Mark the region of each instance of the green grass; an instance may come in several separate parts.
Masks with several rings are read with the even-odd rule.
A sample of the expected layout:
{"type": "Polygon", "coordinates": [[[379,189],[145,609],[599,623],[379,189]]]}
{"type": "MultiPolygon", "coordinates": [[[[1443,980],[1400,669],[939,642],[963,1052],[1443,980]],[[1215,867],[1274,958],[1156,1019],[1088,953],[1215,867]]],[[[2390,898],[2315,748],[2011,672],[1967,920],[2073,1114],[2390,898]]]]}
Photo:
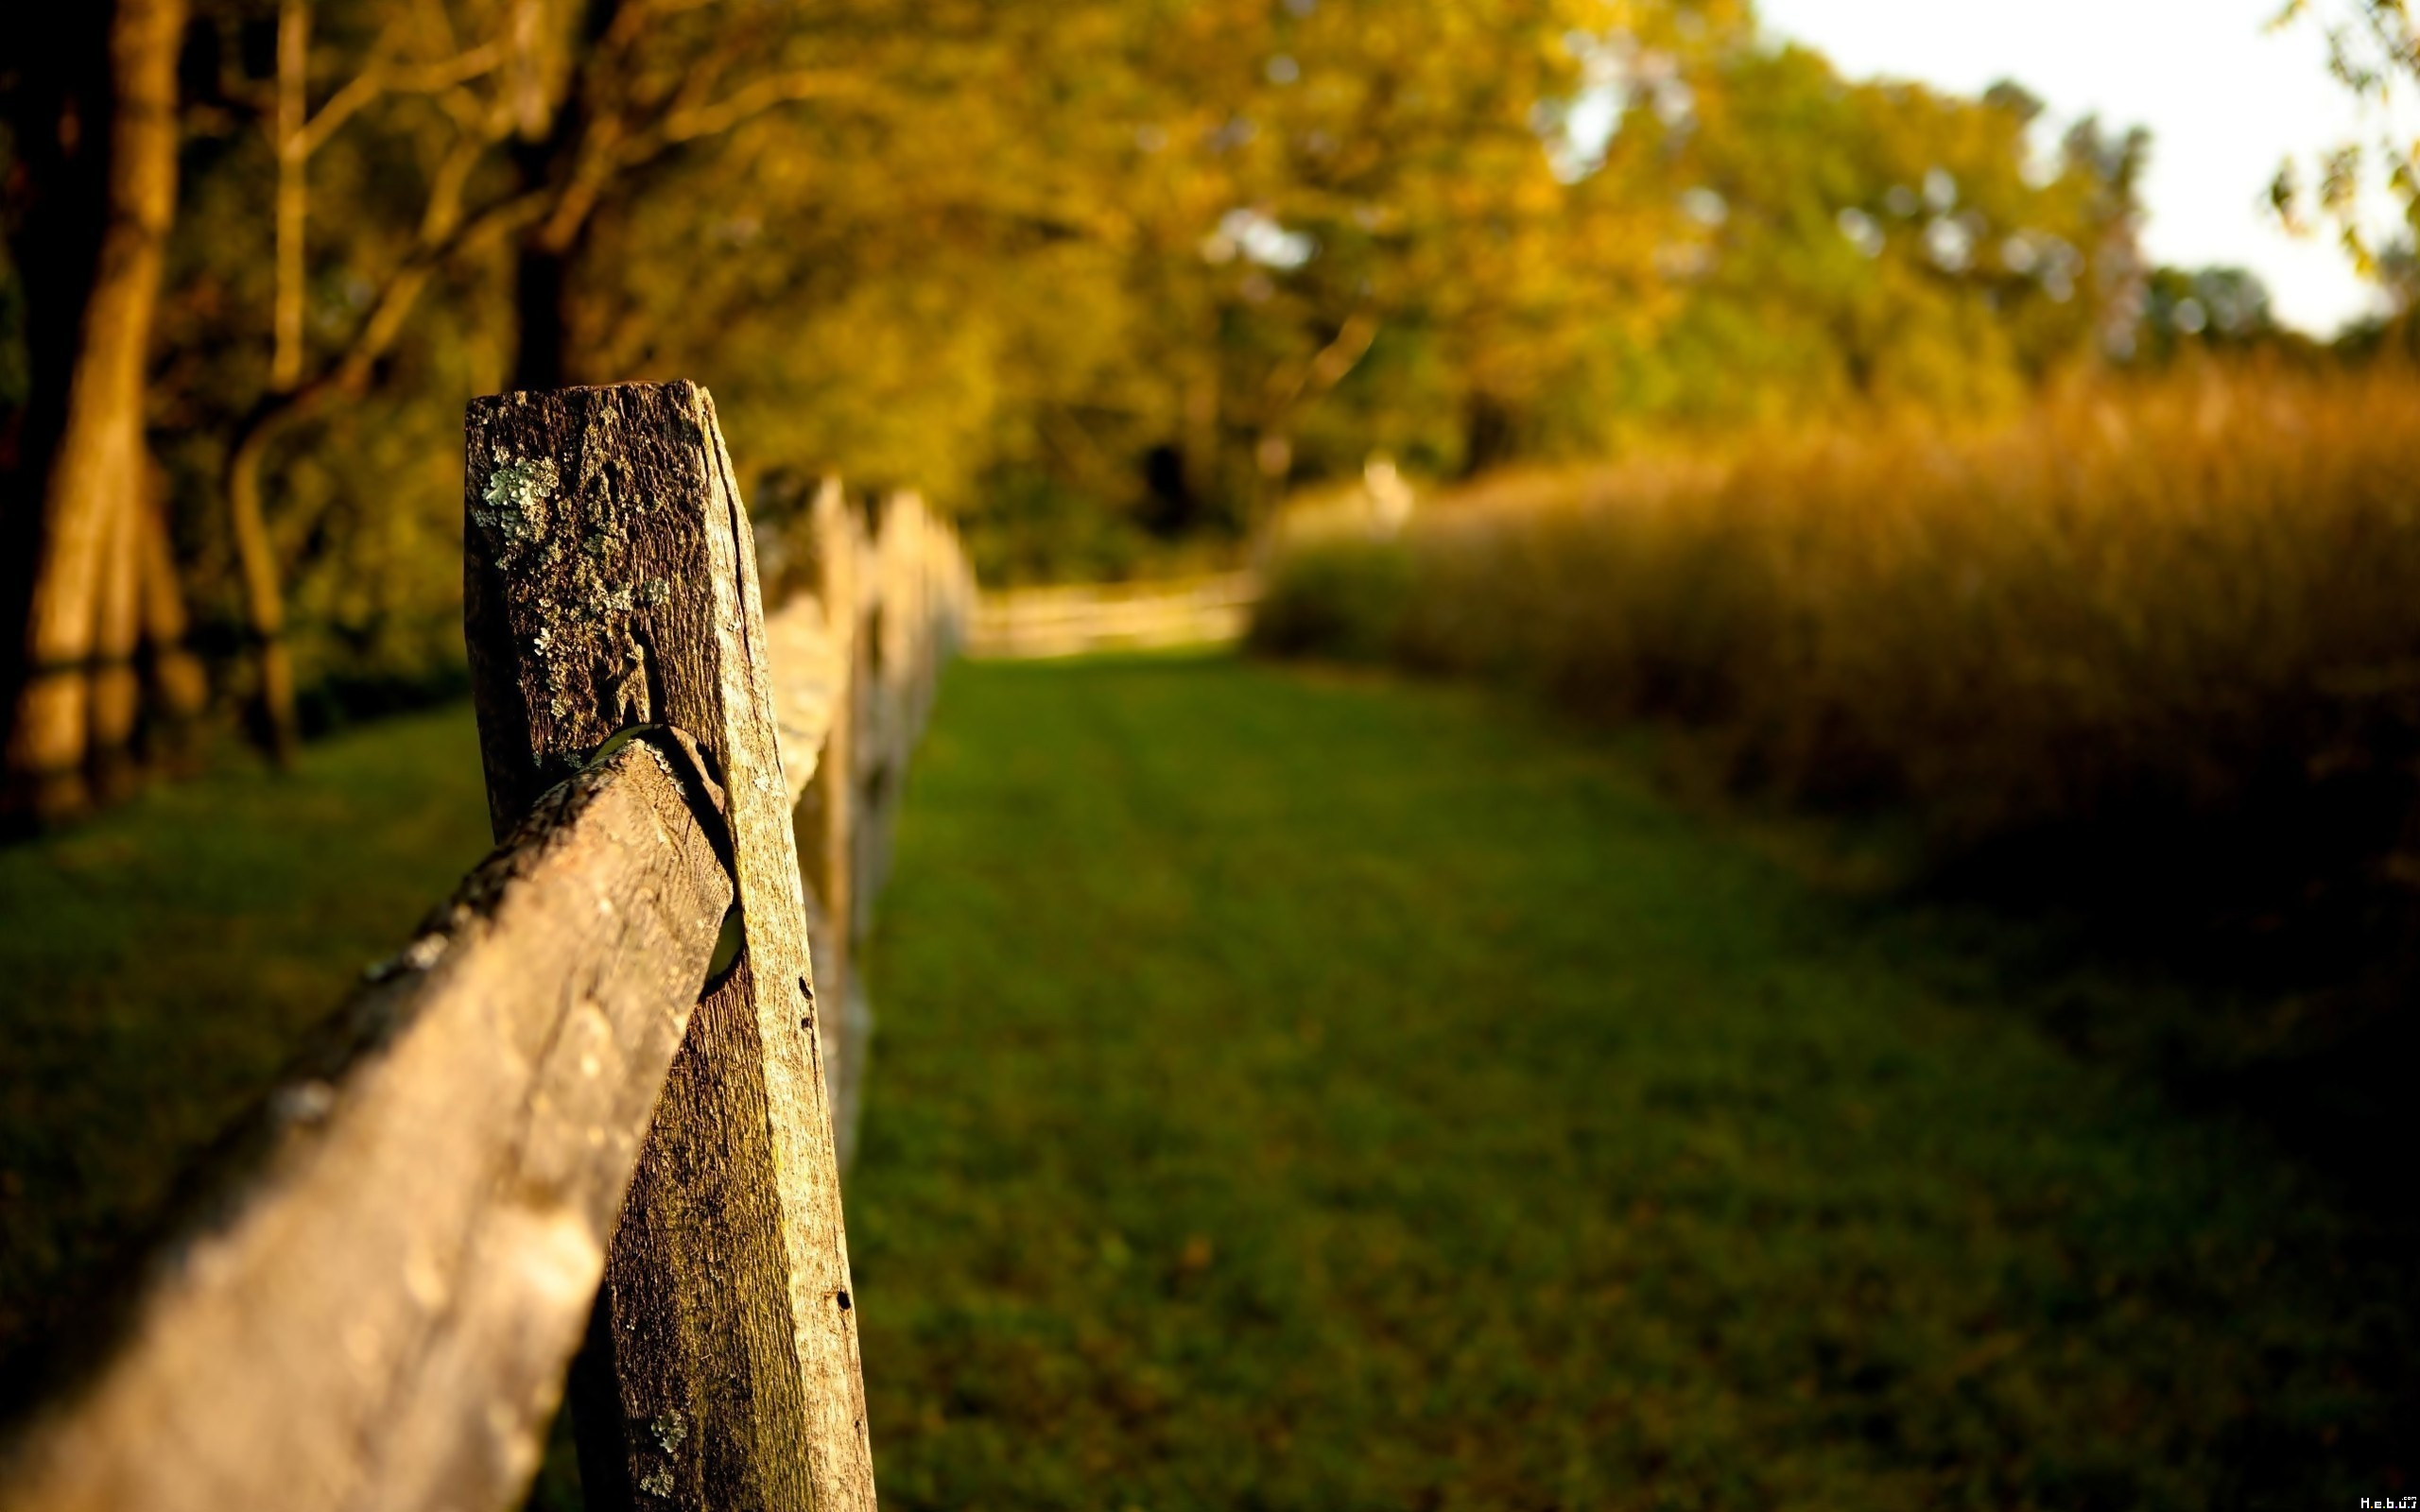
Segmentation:
{"type": "MultiPolygon", "coordinates": [[[[2224,1109],[2187,1113],[2137,1061],[2080,1059],[2052,1040],[1989,920],[1944,920],[1826,893],[1771,834],[1684,812],[1641,778],[1637,753],[1475,694],[1209,660],[955,668],[915,773],[873,960],[880,1022],[864,1151],[849,1193],[877,1467],[887,1506],[997,1508],[2165,1507],[2344,1505],[2420,1471],[2410,1228],[2364,1214],[2224,1109]]],[[[290,780],[234,768],[158,791],[82,830],[0,852],[0,1316],[12,1345],[154,1212],[174,1171],[268,1082],[300,1039],[486,848],[480,773],[465,711],[381,724],[314,747],[290,780]]],[[[560,1437],[541,1500],[578,1505],[560,1437]]],[[[2085,998],[2113,1013],[2145,988],[2097,976],[2085,998]]]]}
{"type": "Polygon", "coordinates": [[[268,1088],[307,1031],[338,1005],[367,964],[390,953],[490,847],[483,783],[469,708],[465,705],[382,723],[310,747],[290,777],[233,765],[190,782],[161,786],[85,826],[0,851],[0,1017],[8,1050],[0,1058],[0,1366],[75,1300],[76,1290],[155,1216],[177,1172],[268,1088]]]}
{"type": "Polygon", "coordinates": [[[1478,696],[1214,661],[957,667],[914,776],[872,962],[880,1030],[850,1212],[878,1476],[890,1508],[2165,1507],[2346,1505],[2418,1471],[2409,1249],[2224,1110],[2187,1114],[2141,1067],[2083,1062],[2039,1030],[2023,985],[1933,924],[1824,894],[1749,838],[1663,801],[1628,756],[1478,696]]]}

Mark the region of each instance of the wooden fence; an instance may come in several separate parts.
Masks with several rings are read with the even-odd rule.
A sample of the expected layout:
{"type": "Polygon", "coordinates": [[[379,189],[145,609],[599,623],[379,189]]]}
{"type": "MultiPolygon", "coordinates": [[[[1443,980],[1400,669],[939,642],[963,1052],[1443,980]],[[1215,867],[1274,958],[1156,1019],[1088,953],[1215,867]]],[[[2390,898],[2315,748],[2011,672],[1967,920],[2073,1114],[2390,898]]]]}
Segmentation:
{"type": "Polygon", "coordinates": [[[860,510],[828,485],[798,530],[767,534],[768,590],[707,394],[682,383],[495,397],[471,406],[466,490],[466,627],[497,849],[344,1007],[326,1040],[223,1149],[112,1318],[0,1450],[0,1507],[9,1510],[503,1509],[524,1493],[568,1379],[589,1507],[840,1511],[875,1505],[838,1182],[866,1044],[851,948],[882,874],[903,765],[973,596],[956,538],[909,496],[860,510]]]}
{"type": "Polygon", "coordinates": [[[1115,649],[1148,649],[1231,644],[1242,638],[1258,593],[1257,579],[1248,571],[1158,582],[1033,588],[982,593],[977,603],[968,651],[977,657],[1011,659],[1056,657],[1115,649]]]}

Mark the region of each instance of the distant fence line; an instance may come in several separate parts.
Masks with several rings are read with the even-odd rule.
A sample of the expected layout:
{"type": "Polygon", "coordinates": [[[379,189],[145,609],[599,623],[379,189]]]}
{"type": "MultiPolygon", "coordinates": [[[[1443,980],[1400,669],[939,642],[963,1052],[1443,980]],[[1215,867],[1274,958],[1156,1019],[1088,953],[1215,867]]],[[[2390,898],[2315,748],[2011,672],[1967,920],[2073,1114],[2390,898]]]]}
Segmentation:
{"type": "Polygon", "coordinates": [[[889,859],[889,826],[941,662],[964,635],[974,586],[954,533],[909,494],[860,510],[828,484],[799,530],[769,532],[763,548],[779,588],[761,608],[755,542],[704,390],[683,383],[499,396],[471,406],[464,621],[497,849],[343,1008],[328,1040],[223,1149],[109,1327],[0,1442],[0,1512],[501,1511],[527,1494],[547,1424],[569,1389],[590,1507],[871,1512],[875,1503],[838,1182],[865,1061],[867,1016],[852,956],[889,859]]]}
{"type": "Polygon", "coordinates": [[[1039,659],[1121,649],[1155,649],[1229,644],[1241,639],[1259,593],[1258,578],[1248,571],[1152,582],[1043,587],[981,592],[977,600],[967,649],[972,656],[998,659],[1039,659]]]}

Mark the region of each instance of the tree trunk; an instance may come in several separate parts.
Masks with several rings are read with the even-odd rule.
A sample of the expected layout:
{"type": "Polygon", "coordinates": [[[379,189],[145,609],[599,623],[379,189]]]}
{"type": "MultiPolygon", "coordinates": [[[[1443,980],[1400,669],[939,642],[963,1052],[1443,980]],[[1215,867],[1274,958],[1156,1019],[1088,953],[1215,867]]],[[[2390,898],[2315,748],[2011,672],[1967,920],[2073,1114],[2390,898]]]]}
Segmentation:
{"type": "Polygon", "coordinates": [[[146,648],[154,723],[152,731],[154,754],[176,758],[182,750],[190,727],[202,712],[209,693],[204,668],[187,644],[188,620],[168,536],[164,512],[164,481],[155,462],[147,471],[147,483],[135,504],[143,643],[146,648]]]}
{"type": "Polygon", "coordinates": [[[275,276],[271,387],[289,392],[300,384],[303,370],[304,242],[308,201],[306,128],[310,9],[304,0],[282,0],[278,17],[275,147],[278,169],[275,227],[275,276]]]}
{"type": "Polygon", "coordinates": [[[517,348],[510,387],[514,390],[532,391],[564,387],[567,382],[569,331],[565,304],[571,251],[553,249],[535,237],[521,246],[515,268],[515,303],[518,321],[517,348]]]}
{"type": "Polygon", "coordinates": [[[561,387],[575,382],[569,313],[570,278],[596,202],[596,184],[582,182],[579,170],[582,141],[598,102],[592,97],[598,43],[614,30],[625,0],[580,0],[573,65],[558,90],[550,90],[534,71],[522,78],[518,104],[519,138],[509,149],[523,192],[552,194],[551,209],[523,234],[517,249],[513,292],[518,330],[508,388],[523,392],[561,387]]]}
{"type": "Polygon", "coordinates": [[[1185,387],[1184,397],[1184,427],[1181,452],[1183,484],[1198,512],[1223,502],[1224,488],[1220,466],[1220,392],[1215,356],[1201,365],[1185,387]]]}
{"type": "Polygon", "coordinates": [[[25,665],[5,755],[10,797],[44,816],[73,812],[91,799],[85,772],[94,710],[92,666],[96,654],[111,541],[130,550],[132,531],[111,528],[139,484],[147,354],[176,188],[176,65],[185,13],[184,0],[119,0],[110,26],[108,46],[114,97],[110,115],[105,224],[67,394],[66,416],[43,490],[38,549],[24,639],[25,665]]]}
{"type": "Polygon", "coordinates": [[[264,454],[284,421],[295,413],[295,405],[280,405],[260,415],[239,437],[230,454],[225,479],[231,528],[241,577],[247,627],[255,660],[255,685],[252,691],[255,733],[265,750],[280,767],[291,765],[299,744],[291,655],[285,637],[282,590],[263,504],[261,475],[264,454]]]}
{"type": "MultiPolygon", "coordinates": [[[[0,96],[14,175],[8,252],[28,298],[23,307],[28,393],[0,451],[0,749],[5,751],[30,646],[25,635],[43,535],[44,492],[67,415],[69,391],[81,344],[82,318],[96,269],[108,202],[108,134],[91,124],[108,122],[112,99],[107,8],[73,7],[51,15],[44,67],[21,74],[0,96]]],[[[11,780],[1,795],[11,807],[25,796],[11,780]]]]}
{"type": "Polygon", "coordinates": [[[145,472],[138,439],[137,454],[129,466],[127,483],[111,498],[104,543],[91,676],[91,710],[87,762],[95,797],[103,802],[123,799],[134,786],[135,765],[133,747],[140,710],[141,686],[135,662],[141,622],[141,542],[138,526],[145,472]]]}

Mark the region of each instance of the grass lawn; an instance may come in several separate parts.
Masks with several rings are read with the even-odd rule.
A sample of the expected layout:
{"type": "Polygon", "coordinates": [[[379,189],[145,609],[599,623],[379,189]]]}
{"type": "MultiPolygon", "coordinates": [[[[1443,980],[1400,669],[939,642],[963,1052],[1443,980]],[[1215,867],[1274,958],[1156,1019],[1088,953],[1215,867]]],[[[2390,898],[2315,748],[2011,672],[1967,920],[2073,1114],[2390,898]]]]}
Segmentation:
{"type": "Polygon", "coordinates": [[[1462,691],[1356,681],[1219,660],[957,667],[915,773],[872,963],[880,1029],[850,1215],[878,1474],[890,1508],[2202,1507],[2350,1505],[2419,1476],[2410,1249],[2223,1112],[2183,1113],[2141,1070],[2082,1062],[2038,1030],[2018,985],[1923,921],[1824,894],[1755,844],[1661,801],[1622,754],[1462,691]]]}
{"type": "Polygon", "coordinates": [[[157,789],[81,828],[0,850],[0,1379],[15,1350],[74,1301],[78,1291],[157,1211],[177,1171],[268,1087],[305,1032],[337,1006],[367,964],[392,952],[491,846],[475,730],[467,704],[382,723],[307,747],[297,772],[282,779],[246,763],[157,789]]]}
{"type": "MultiPolygon", "coordinates": [[[[2420,1468],[2411,1230],[2344,1204],[2246,1122],[2180,1108],[2141,1068],[2081,1060],[2044,1035],[1984,936],[1824,892],[1765,843],[1660,799],[1632,756],[1471,694],[1208,660],[955,668],[915,773],[873,960],[879,1028],[864,1149],[849,1193],[877,1467],[887,1506],[1025,1508],[2055,1507],[2329,1506],[2411,1487],[2420,1468]]],[[[83,830],[0,852],[0,1359],[141,1226],[172,1177],[488,844],[475,740],[462,708],[387,723],[314,747],[292,779],[235,768],[157,792],[83,830]]],[[[577,1506],[560,1439],[540,1503],[577,1506]]]]}

